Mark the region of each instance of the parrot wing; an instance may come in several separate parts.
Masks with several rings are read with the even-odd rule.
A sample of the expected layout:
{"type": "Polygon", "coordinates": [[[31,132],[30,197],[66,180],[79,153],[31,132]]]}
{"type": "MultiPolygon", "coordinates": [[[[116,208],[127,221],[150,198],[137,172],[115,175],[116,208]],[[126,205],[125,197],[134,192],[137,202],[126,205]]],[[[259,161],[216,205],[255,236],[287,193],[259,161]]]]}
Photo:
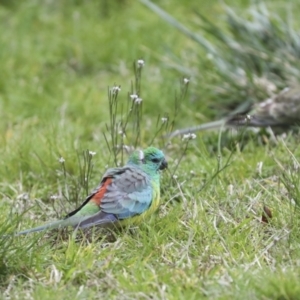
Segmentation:
{"type": "Polygon", "coordinates": [[[150,177],[138,167],[125,167],[121,168],[109,169],[105,174],[98,188],[89,195],[83,204],[77,209],[66,216],[67,219],[86,210],[92,203],[94,207],[96,203],[100,208],[100,210],[89,217],[86,217],[80,222],[77,227],[84,228],[100,224],[105,224],[132,217],[143,213],[150,207],[153,197],[153,189],[150,177]]]}

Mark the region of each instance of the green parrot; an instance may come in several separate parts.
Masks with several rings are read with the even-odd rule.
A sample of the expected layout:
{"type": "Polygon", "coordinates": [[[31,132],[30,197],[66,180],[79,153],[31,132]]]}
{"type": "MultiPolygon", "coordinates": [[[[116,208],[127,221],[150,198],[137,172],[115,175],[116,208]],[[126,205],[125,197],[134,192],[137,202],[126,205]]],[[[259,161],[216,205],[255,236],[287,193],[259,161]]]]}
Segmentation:
{"type": "Polygon", "coordinates": [[[133,152],[125,166],[108,169],[104,175],[99,185],[86,199],[80,207],[70,213],[62,220],[55,221],[41,226],[16,233],[16,235],[20,235],[40,231],[71,226],[75,228],[85,228],[93,226],[97,226],[122,225],[141,222],[145,217],[155,211],[159,204],[160,200],[160,170],[167,168],[167,162],[162,151],[154,147],[149,147],[144,150],[137,150],[133,152]]]}
{"type": "Polygon", "coordinates": [[[257,127],[288,128],[300,124],[300,87],[284,88],[280,93],[260,103],[255,104],[250,112],[246,115],[235,115],[216,121],[203,124],[193,127],[177,130],[169,134],[169,138],[194,132],[204,130],[216,129],[223,127],[227,128],[229,127],[246,126],[257,127]]]}

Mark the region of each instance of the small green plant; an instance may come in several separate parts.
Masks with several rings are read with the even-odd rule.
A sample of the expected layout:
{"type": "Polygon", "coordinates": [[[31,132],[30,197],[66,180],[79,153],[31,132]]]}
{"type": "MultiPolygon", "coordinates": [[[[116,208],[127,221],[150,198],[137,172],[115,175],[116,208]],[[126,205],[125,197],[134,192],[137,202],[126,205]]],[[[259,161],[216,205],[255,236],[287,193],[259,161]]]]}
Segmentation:
{"type": "MultiPolygon", "coordinates": [[[[168,139],[168,133],[172,131],[174,127],[175,121],[178,116],[181,104],[184,100],[187,94],[190,79],[184,78],[180,81],[180,92],[175,94],[173,105],[173,113],[171,117],[165,113],[158,114],[155,128],[147,128],[143,119],[143,110],[144,102],[142,98],[142,71],[145,63],[141,58],[133,63],[134,77],[130,90],[127,95],[127,100],[125,103],[120,97],[121,86],[116,85],[108,89],[109,117],[109,124],[106,125],[106,131],[104,135],[105,140],[110,153],[116,166],[124,164],[124,154],[144,144],[148,146],[156,144],[163,149],[167,147],[168,139]]],[[[184,143],[183,156],[187,149],[189,138],[185,138],[186,143],[184,143]]],[[[177,165],[174,172],[179,167],[177,165]]]]}
{"type": "Polygon", "coordinates": [[[140,59],[133,64],[135,78],[134,83],[131,84],[131,91],[128,93],[126,107],[122,101],[121,104],[118,97],[121,90],[121,86],[115,86],[108,90],[109,113],[110,119],[110,123],[106,127],[108,134],[104,133],[105,140],[110,153],[112,154],[115,165],[124,164],[124,150],[129,150],[131,147],[136,148],[141,142],[141,132],[142,114],[143,100],[141,97],[141,89],[142,71],[144,64],[144,60],[140,59]],[[118,162],[118,155],[121,154],[121,163],[118,162]],[[129,145],[125,144],[125,137],[129,145]]]}
{"type": "Polygon", "coordinates": [[[50,196],[50,203],[56,213],[57,217],[61,218],[61,210],[67,213],[71,207],[77,206],[82,203],[83,199],[90,193],[90,189],[92,188],[89,183],[93,172],[93,158],[96,152],[87,150],[81,152],[77,152],[78,166],[78,173],[73,171],[72,172],[68,170],[67,165],[63,156],[58,159],[61,169],[57,173],[58,177],[59,175],[58,193],[54,194],[50,196]]]}

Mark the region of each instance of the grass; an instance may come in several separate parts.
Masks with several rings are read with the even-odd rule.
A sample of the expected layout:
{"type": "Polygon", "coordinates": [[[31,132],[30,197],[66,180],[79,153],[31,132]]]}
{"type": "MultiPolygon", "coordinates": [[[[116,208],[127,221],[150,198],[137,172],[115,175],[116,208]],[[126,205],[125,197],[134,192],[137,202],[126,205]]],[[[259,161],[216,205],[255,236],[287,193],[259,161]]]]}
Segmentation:
{"type": "Polygon", "coordinates": [[[299,77],[293,51],[285,52],[300,25],[296,17],[300,5],[291,1],[286,9],[280,1],[265,2],[274,29],[272,39],[279,50],[257,38],[255,48],[249,41],[249,32],[244,28],[245,36],[237,34],[244,18],[256,24],[247,9],[251,6],[258,16],[261,10],[245,1],[227,1],[231,14],[217,1],[205,2],[200,8],[197,1],[159,1],[159,5],[193,32],[202,36],[221,53],[219,57],[227,64],[228,75],[222,71],[203,48],[160,18],[143,5],[132,1],[28,1],[0,1],[1,42],[0,59],[2,70],[0,74],[0,197],[1,201],[0,226],[0,291],[3,299],[96,299],[100,298],[127,299],[297,299],[299,294],[299,257],[300,253],[299,216],[299,135],[289,133],[275,142],[266,135],[227,132],[219,142],[219,132],[203,132],[187,144],[178,139],[168,142],[161,137],[170,127],[160,130],[159,118],[169,116],[169,127],[195,124],[216,118],[239,104],[241,98],[257,102],[269,93],[257,78],[265,78],[279,89],[299,77]],[[7,234],[62,217],[79,204],[98,183],[106,168],[121,163],[121,155],[108,150],[107,143],[143,147],[152,144],[165,150],[171,169],[162,175],[162,202],[159,211],[139,227],[126,228],[107,237],[100,232],[78,236],[75,241],[69,232],[40,234],[14,237],[7,234]],[[143,102],[136,114],[129,116],[125,140],[112,140],[111,129],[117,134],[119,123],[110,124],[112,113],[119,120],[126,115],[129,94],[138,90],[143,102]],[[266,54],[265,60],[241,51],[234,60],[231,40],[239,44],[240,49],[255,49],[266,54]],[[136,82],[131,63],[141,58],[146,60],[140,80],[136,82]],[[121,85],[115,112],[110,112],[111,88],[121,85]],[[268,66],[278,67],[276,56],[286,54],[286,63],[278,77],[268,66]],[[233,76],[239,67],[246,71],[246,85],[234,84],[233,76]],[[273,217],[262,223],[263,206],[271,210],[273,217]],[[190,78],[187,94],[184,86],[180,85],[184,77],[190,78]]]}

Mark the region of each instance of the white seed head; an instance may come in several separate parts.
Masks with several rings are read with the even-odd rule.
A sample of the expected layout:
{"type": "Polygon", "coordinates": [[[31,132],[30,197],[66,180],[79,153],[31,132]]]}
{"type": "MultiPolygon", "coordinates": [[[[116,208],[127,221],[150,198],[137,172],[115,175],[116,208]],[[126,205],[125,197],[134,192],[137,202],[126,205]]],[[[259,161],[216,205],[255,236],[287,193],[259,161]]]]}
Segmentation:
{"type": "Polygon", "coordinates": [[[134,100],[138,98],[138,95],[136,94],[131,94],[130,97],[133,101],[134,100]]]}
{"type": "Polygon", "coordinates": [[[123,137],[127,136],[126,135],[123,131],[124,130],[121,130],[117,133],[123,137]]]}
{"type": "Polygon", "coordinates": [[[196,138],[196,134],[192,133],[187,133],[189,134],[184,134],[182,139],[183,141],[186,140],[192,140],[196,138]]]}
{"type": "Polygon", "coordinates": [[[61,157],[57,160],[61,163],[64,163],[65,161],[66,160],[62,157],[61,157]]]}
{"type": "Polygon", "coordinates": [[[139,104],[144,100],[141,98],[137,98],[133,101],[137,104],[139,104]]]}
{"type": "Polygon", "coordinates": [[[145,64],[144,60],[142,59],[138,59],[140,60],[137,60],[138,67],[140,67],[140,68],[144,66],[145,64]]]}
{"type": "Polygon", "coordinates": [[[190,80],[186,78],[183,79],[184,84],[188,84],[190,80]]]}
{"type": "Polygon", "coordinates": [[[114,86],[112,89],[112,93],[115,94],[116,94],[121,91],[121,87],[119,86],[114,86]]]}
{"type": "Polygon", "coordinates": [[[97,152],[89,151],[89,155],[92,156],[94,156],[96,153],[97,152]]]}

